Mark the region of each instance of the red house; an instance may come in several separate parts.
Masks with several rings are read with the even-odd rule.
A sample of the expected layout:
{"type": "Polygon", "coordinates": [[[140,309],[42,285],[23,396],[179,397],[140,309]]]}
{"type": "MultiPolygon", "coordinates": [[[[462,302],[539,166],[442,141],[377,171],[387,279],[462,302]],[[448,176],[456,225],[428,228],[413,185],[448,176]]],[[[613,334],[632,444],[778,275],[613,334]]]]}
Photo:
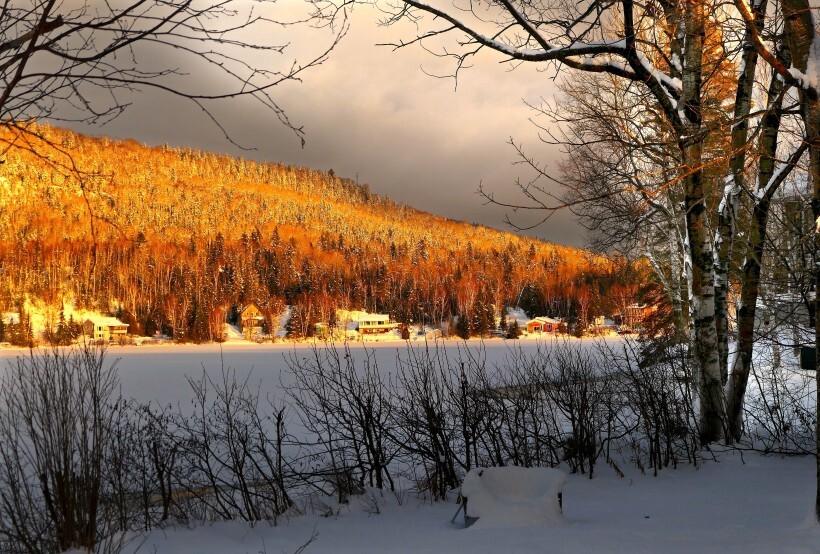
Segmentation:
{"type": "Polygon", "coordinates": [[[641,304],[633,304],[626,307],[622,316],[622,324],[631,328],[638,328],[642,326],[647,318],[658,309],[657,306],[641,304]]]}
{"type": "Polygon", "coordinates": [[[553,333],[557,331],[561,322],[558,320],[547,317],[536,317],[536,318],[527,322],[526,327],[528,333],[553,333]]]}

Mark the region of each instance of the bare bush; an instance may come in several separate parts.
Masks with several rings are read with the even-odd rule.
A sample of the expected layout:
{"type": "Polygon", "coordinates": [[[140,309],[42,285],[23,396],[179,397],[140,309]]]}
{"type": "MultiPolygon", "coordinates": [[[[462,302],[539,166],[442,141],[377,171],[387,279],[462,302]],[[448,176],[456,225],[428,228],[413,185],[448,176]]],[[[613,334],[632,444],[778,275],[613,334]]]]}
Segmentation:
{"type": "Polygon", "coordinates": [[[112,423],[118,416],[119,403],[118,382],[114,365],[106,365],[105,351],[87,347],[75,350],[52,350],[41,354],[33,352],[27,357],[19,357],[0,380],[0,493],[0,548],[4,552],[60,552],[74,548],[89,550],[117,550],[122,530],[107,514],[106,493],[106,461],[112,423]]]}
{"type": "Polygon", "coordinates": [[[761,340],[752,368],[750,390],[745,397],[744,410],[744,429],[748,436],[748,445],[766,453],[789,454],[815,454],[815,420],[814,399],[815,379],[814,375],[783,363],[779,351],[778,337],[773,336],[761,340]]]}
{"type": "Polygon", "coordinates": [[[346,502],[348,495],[361,493],[366,485],[394,490],[395,486],[390,467],[398,447],[387,432],[392,423],[393,410],[387,389],[381,378],[373,353],[366,351],[361,366],[357,365],[348,345],[340,350],[333,345],[322,348],[314,346],[308,357],[299,357],[295,352],[286,360],[295,382],[285,388],[308,438],[302,445],[311,464],[303,473],[304,478],[323,490],[322,483],[329,486],[340,502],[346,502]]]}
{"type": "Polygon", "coordinates": [[[621,399],[620,417],[628,430],[626,436],[635,463],[642,471],[648,466],[656,476],[660,469],[671,466],[675,468],[680,462],[697,463],[698,439],[694,402],[693,373],[683,345],[659,336],[653,339],[643,340],[640,344],[627,340],[621,349],[615,349],[604,343],[600,343],[601,358],[609,361],[611,374],[621,399]]]}
{"type": "Polygon", "coordinates": [[[124,405],[111,433],[112,442],[107,478],[117,483],[112,489],[119,493],[116,502],[118,516],[128,528],[147,531],[168,521],[187,523],[188,513],[178,506],[174,477],[180,456],[174,413],[169,408],[161,409],[133,402],[124,405]]]}
{"type": "Polygon", "coordinates": [[[497,386],[486,389],[485,400],[495,404],[494,418],[496,425],[487,427],[487,436],[497,435],[489,441],[493,444],[495,465],[513,465],[526,467],[557,466],[562,460],[560,436],[562,423],[555,416],[554,407],[544,393],[548,381],[547,368],[543,359],[543,345],[538,345],[535,354],[529,355],[521,348],[512,349],[501,364],[497,386]]]}
{"type": "MultiPolygon", "coordinates": [[[[445,499],[448,491],[459,486],[461,482],[460,472],[466,465],[467,453],[473,451],[473,446],[477,438],[470,434],[475,429],[470,423],[457,421],[450,393],[454,388],[450,383],[453,373],[445,352],[437,347],[418,349],[408,348],[406,360],[397,356],[397,370],[391,388],[396,404],[396,415],[392,433],[397,443],[401,445],[403,457],[411,467],[411,476],[415,479],[419,492],[429,492],[434,500],[445,499]],[[458,442],[459,433],[462,440],[458,442]]],[[[462,372],[454,374],[467,379],[462,365],[462,372]]]]}
{"type": "Polygon", "coordinates": [[[214,380],[204,369],[200,379],[188,378],[194,397],[192,414],[176,414],[174,423],[175,431],[168,436],[179,453],[180,459],[173,466],[171,501],[190,504],[186,510],[194,510],[200,517],[216,520],[275,521],[293,505],[286,481],[288,471],[282,453],[284,434],[284,408],[269,405],[270,415],[263,415],[258,392],[251,389],[247,380],[238,381],[234,370],[223,368],[220,380],[214,380]]]}

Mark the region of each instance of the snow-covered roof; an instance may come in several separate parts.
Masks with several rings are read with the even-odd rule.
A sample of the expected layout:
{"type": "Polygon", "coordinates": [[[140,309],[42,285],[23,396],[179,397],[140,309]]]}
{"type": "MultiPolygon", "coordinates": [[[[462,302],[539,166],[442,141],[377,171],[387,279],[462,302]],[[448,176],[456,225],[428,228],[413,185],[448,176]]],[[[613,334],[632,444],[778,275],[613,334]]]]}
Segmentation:
{"type": "Polygon", "coordinates": [[[85,321],[89,321],[96,326],[129,326],[114,317],[98,316],[90,317],[85,321]]]}
{"type": "Polygon", "coordinates": [[[542,323],[559,324],[562,322],[559,320],[555,319],[544,316],[538,316],[533,319],[528,321],[527,324],[535,322],[542,323]]]}
{"type": "Polygon", "coordinates": [[[351,315],[351,320],[356,321],[366,321],[385,320],[389,320],[389,314],[374,314],[363,312],[352,312],[351,315]]]}
{"type": "Polygon", "coordinates": [[[519,325],[525,325],[529,318],[524,310],[520,308],[506,307],[506,318],[509,325],[513,320],[517,321],[519,325]]]}
{"type": "Polygon", "coordinates": [[[247,311],[252,308],[253,308],[258,311],[261,311],[257,305],[255,303],[251,302],[243,307],[242,308],[240,312],[241,315],[244,315],[246,311],[247,311]]]}

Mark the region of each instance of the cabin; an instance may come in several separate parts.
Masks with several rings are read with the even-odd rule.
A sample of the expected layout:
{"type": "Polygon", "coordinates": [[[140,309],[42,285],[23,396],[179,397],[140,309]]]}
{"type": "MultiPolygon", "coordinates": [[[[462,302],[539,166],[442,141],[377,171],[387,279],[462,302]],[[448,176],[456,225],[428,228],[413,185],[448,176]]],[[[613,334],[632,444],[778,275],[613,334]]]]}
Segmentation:
{"type": "Polygon", "coordinates": [[[125,339],[128,335],[128,329],[129,325],[124,323],[113,317],[96,317],[87,319],[84,323],[83,327],[85,335],[96,341],[103,341],[120,340],[125,339]]]}
{"type": "Polygon", "coordinates": [[[240,320],[241,330],[247,333],[253,332],[255,330],[260,330],[264,319],[261,310],[253,302],[243,307],[240,313],[240,320]]]}
{"type": "Polygon", "coordinates": [[[561,322],[562,321],[547,317],[536,317],[526,323],[526,328],[528,333],[554,333],[558,331],[561,322]]]}
{"type": "Polygon", "coordinates": [[[356,325],[356,330],[361,334],[379,334],[386,333],[395,329],[398,327],[398,323],[391,323],[389,315],[383,314],[358,313],[353,315],[352,320],[356,325]]]}
{"type": "Polygon", "coordinates": [[[657,311],[658,307],[654,305],[638,304],[632,304],[626,307],[622,315],[622,324],[628,327],[635,329],[641,328],[646,320],[655,312],[657,311]]]}

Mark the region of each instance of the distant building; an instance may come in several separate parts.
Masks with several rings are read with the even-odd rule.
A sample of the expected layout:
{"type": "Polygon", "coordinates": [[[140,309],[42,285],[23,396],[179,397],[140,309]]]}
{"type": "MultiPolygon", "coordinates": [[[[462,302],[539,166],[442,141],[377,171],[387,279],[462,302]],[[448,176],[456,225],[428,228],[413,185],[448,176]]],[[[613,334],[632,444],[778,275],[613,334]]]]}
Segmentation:
{"type": "Polygon", "coordinates": [[[381,314],[357,313],[353,313],[351,319],[355,325],[357,331],[361,334],[377,334],[386,333],[395,329],[398,327],[398,323],[391,323],[389,315],[381,314]]]}
{"type": "Polygon", "coordinates": [[[106,341],[124,339],[128,334],[128,329],[129,325],[124,323],[113,317],[98,317],[86,319],[83,326],[84,333],[93,340],[97,340],[106,341]]]}
{"type": "Polygon", "coordinates": [[[260,309],[253,302],[243,307],[240,313],[240,322],[242,331],[249,334],[255,330],[260,330],[264,319],[260,309]]]}
{"type": "Polygon", "coordinates": [[[657,311],[658,307],[654,305],[638,304],[632,304],[626,307],[621,317],[622,321],[622,325],[635,329],[642,327],[647,318],[653,313],[657,311]]]}
{"type": "Polygon", "coordinates": [[[526,323],[526,328],[528,333],[552,333],[557,332],[562,321],[547,317],[536,317],[526,323]]]}

